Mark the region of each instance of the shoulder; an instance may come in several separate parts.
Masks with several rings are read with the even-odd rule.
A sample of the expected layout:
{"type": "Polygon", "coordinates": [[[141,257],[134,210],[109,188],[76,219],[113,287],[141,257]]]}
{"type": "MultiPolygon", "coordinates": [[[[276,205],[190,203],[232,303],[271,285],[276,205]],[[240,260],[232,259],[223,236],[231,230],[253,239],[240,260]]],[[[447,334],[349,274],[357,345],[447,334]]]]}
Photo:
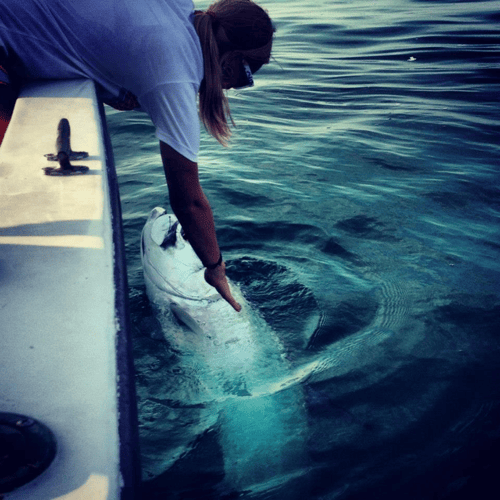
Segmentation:
{"type": "Polygon", "coordinates": [[[173,83],[160,85],[138,98],[141,108],[148,113],[156,129],[157,138],[169,145],[188,159],[196,162],[200,143],[200,125],[197,106],[197,95],[198,85],[193,83],[173,83]]]}

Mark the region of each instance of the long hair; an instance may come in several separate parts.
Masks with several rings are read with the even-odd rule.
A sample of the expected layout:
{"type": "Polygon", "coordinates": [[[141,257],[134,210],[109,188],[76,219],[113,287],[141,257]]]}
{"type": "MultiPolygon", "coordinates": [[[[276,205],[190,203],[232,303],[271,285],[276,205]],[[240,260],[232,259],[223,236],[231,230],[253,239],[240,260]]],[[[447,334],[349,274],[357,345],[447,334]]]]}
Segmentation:
{"type": "Polygon", "coordinates": [[[194,25],[200,39],[204,61],[204,78],[201,84],[199,94],[200,100],[199,107],[201,119],[206,129],[223,145],[227,145],[231,133],[228,121],[234,125],[230,112],[228,100],[222,86],[222,70],[220,62],[220,49],[216,40],[216,34],[219,29],[223,30],[229,42],[228,46],[221,48],[225,52],[233,52],[238,53],[247,60],[254,73],[263,65],[269,62],[271,53],[274,28],[267,12],[251,0],[220,0],[213,4],[205,11],[195,11],[194,25]]]}

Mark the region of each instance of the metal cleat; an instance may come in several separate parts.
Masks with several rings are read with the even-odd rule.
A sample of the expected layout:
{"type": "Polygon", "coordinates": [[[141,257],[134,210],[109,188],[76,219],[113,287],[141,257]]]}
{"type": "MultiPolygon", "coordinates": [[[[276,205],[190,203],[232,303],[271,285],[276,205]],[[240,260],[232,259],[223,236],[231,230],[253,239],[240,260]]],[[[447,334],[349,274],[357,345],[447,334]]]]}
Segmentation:
{"type": "Polygon", "coordinates": [[[46,175],[54,176],[69,175],[80,175],[85,173],[90,169],[85,166],[77,166],[71,165],[70,161],[86,158],[89,156],[87,152],[75,152],[71,150],[70,139],[70,126],[69,122],[66,118],[62,118],[59,123],[58,128],[58,134],[56,142],[56,154],[46,154],[45,156],[48,161],[59,161],[59,168],[53,167],[44,167],[43,169],[46,175]]]}

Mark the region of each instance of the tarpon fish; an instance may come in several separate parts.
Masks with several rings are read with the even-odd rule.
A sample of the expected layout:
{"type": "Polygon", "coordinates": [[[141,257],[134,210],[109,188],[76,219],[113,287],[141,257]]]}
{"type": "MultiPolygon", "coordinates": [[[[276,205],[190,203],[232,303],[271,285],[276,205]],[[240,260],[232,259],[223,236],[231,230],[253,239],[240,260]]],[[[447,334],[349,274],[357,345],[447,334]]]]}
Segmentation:
{"type": "Polygon", "coordinates": [[[156,308],[164,329],[164,334],[172,349],[178,352],[184,369],[198,378],[196,394],[191,390],[185,392],[186,404],[206,405],[212,413],[218,415],[219,439],[224,456],[225,482],[232,489],[268,487],[277,487],[303,469],[304,424],[307,420],[305,416],[302,389],[300,385],[283,389],[271,381],[286,379],[290,368],[285,358],[283,348],[276,334],[245,300],[239,288],[231,282],[232,293],[244,309],[238,313],[204,280],[204,268],[188,241],[177,219],[162,208],[154,208],[150,214],[142,232],[141,253],[147,295],[156,308]]]}

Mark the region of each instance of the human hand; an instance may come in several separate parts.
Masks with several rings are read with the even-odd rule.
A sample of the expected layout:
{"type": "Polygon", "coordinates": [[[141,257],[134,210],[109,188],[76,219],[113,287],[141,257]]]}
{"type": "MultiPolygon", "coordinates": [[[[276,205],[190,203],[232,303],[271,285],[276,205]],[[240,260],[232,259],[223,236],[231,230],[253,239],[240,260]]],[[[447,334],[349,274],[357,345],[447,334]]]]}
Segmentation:
{"type": "Polygon", "coordinates": [[[230,287],[226,277],[225,270],[225,263],[223,262],[214,269],[205,268],[205,279],[208,284],[214,287],[224,300],[226,300],[237,312],[241,311],[242,307],[234,298],[231,293],[230,287]]]}

